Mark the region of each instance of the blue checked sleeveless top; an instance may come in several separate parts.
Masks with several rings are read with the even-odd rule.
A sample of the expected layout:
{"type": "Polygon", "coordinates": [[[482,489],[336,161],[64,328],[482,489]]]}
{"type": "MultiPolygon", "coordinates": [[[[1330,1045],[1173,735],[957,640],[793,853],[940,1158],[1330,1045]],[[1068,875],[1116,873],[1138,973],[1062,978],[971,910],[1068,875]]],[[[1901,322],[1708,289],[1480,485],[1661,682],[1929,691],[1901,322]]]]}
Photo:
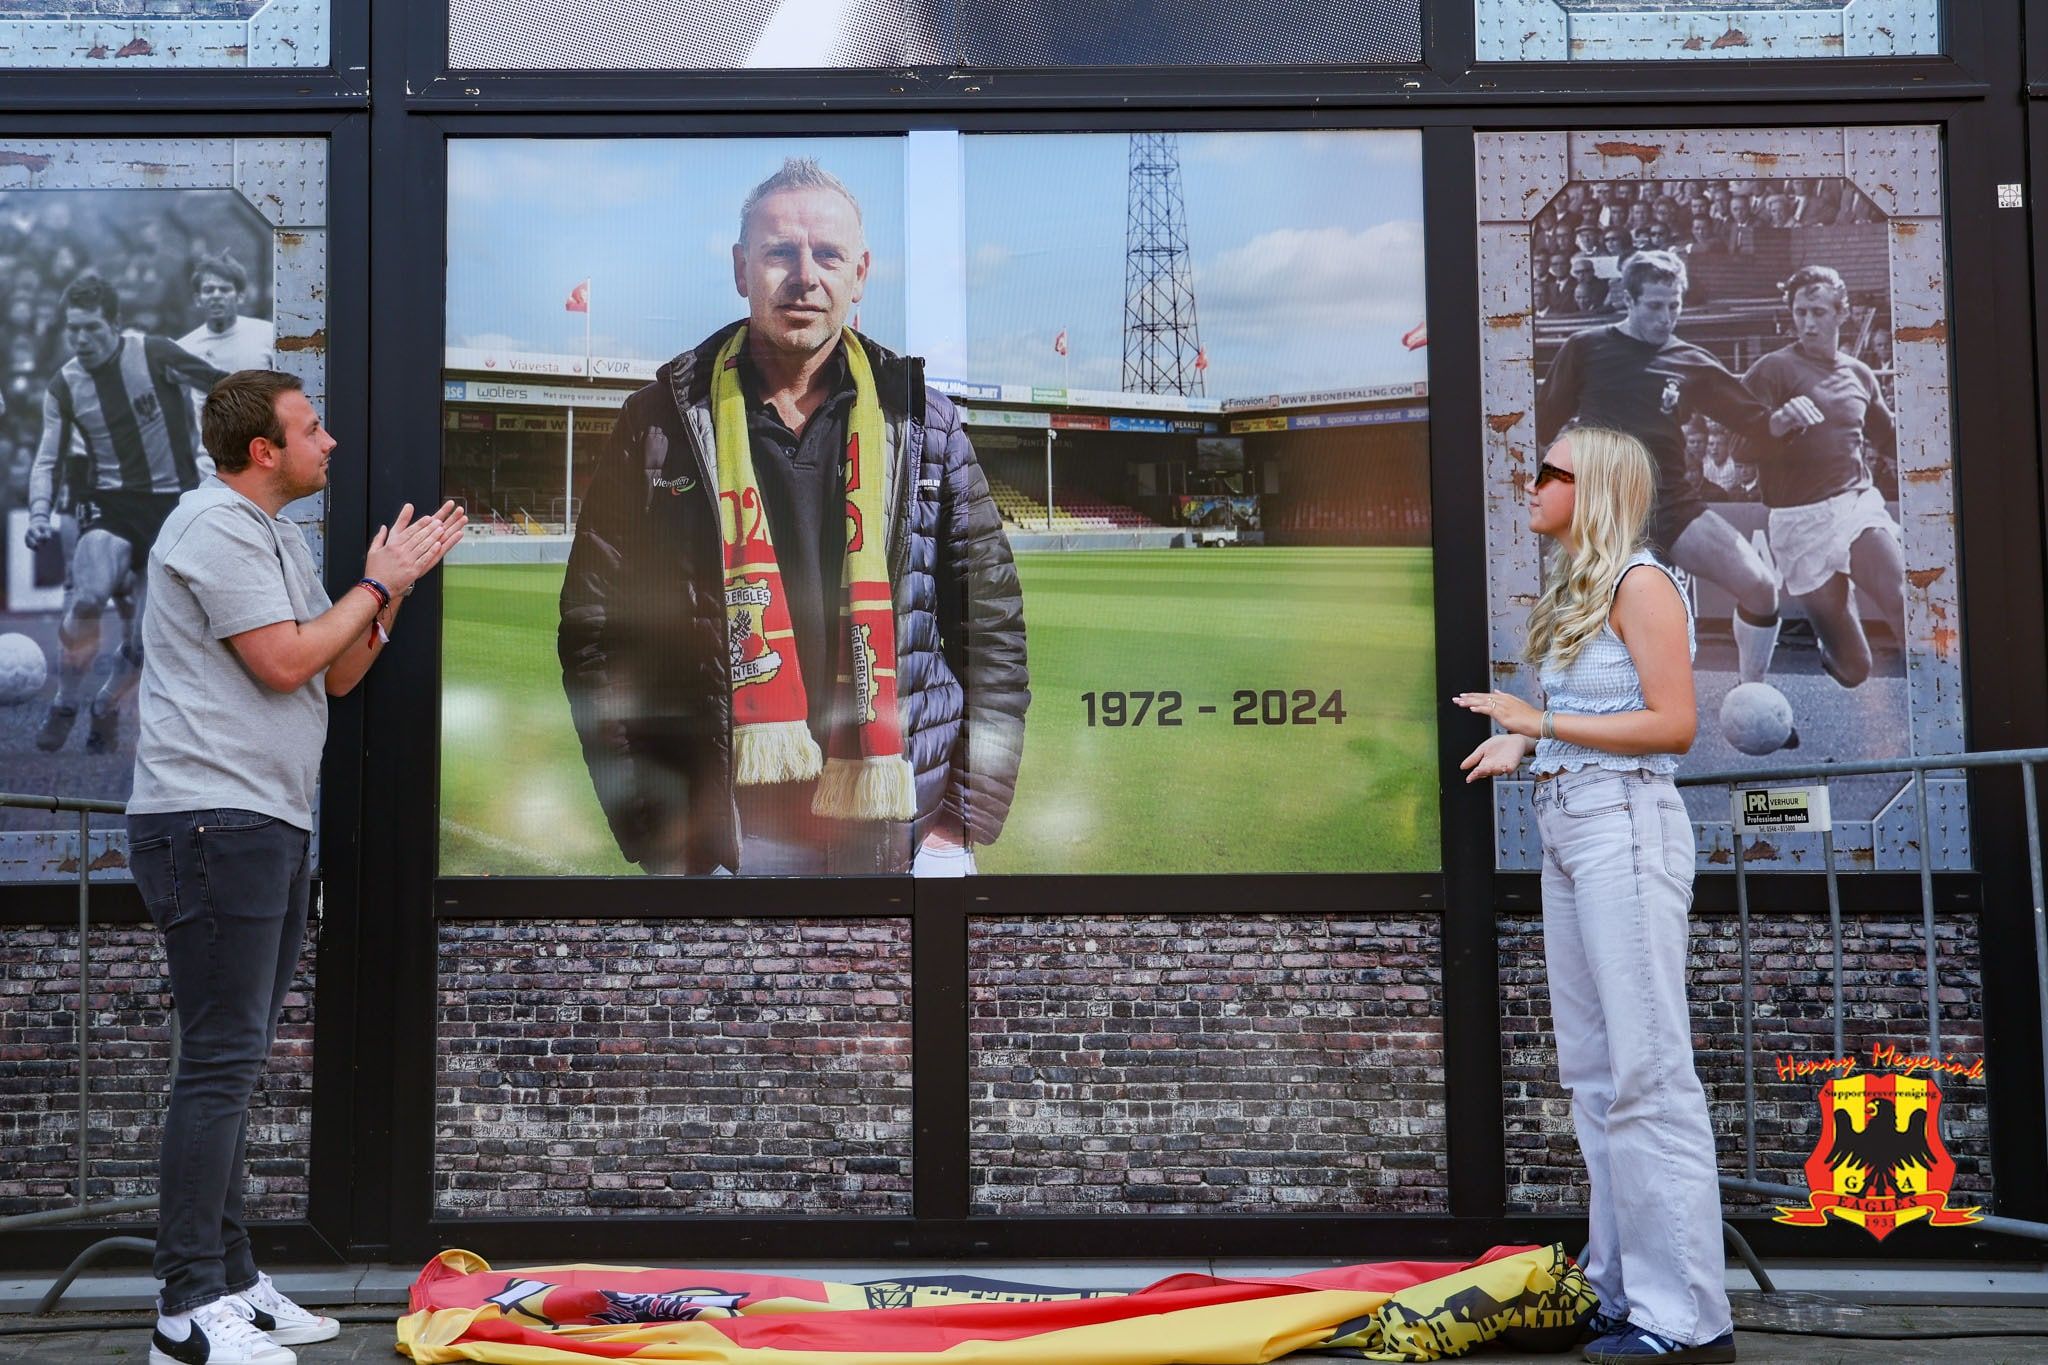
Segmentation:
{"type": "MultiPolygon", "coordinates": [[[[1645,709],[1638,673],[1623,641],[1605,622],[1566,668],[1547,661],[1538,674],[1548,708],[1558,714],[1607,714],[1645,709]]],[[[1595,766],[1633,772],[1642,768],[1665,776],[1675,772],[1679,756],[1669,754],[1619,755],[1556,739],[1539,739],[1531,767],[1538,775],[1595,766]]],[[[1638,565],[1651,565],[1671,577],[1686,608],[1689,658],[1696,651],[1692,604],[1684,575],[1643,548],[1624,565],[1623,576],[1638,565]]],[[[1621,580],[1618,576],[1613,592],[1618,592],[1621,580]]]]}

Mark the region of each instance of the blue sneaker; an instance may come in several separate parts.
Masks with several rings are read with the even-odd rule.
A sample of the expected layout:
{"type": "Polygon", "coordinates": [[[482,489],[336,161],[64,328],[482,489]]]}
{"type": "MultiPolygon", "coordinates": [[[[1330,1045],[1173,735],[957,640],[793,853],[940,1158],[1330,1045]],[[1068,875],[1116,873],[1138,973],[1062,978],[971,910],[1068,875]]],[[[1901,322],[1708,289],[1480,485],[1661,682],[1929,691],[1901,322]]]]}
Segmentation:
{"type": "Polygon", "coordinates": [[[1704,1343],[1689,1346],[1639,1326],[1627,1325],[1621,1331],[1594,1341],[1585,1347],[1583,1359],[1593,1365],[1638,1365],[1642,1362],[1663,1362],[1674,1365],[1680,1362],[1735,1362],[1737,1355],[1732,1330],[1704,1343]]]}
{"type": "Polygon", "coordinates": [[[1608,1314],[1604,1309],[1596,1309],[1583,1323],[1575,1344],[1583,1346],[1597,1340],[1623,1332],[1629,1325],[1625,1316],[1608,1314]]]}

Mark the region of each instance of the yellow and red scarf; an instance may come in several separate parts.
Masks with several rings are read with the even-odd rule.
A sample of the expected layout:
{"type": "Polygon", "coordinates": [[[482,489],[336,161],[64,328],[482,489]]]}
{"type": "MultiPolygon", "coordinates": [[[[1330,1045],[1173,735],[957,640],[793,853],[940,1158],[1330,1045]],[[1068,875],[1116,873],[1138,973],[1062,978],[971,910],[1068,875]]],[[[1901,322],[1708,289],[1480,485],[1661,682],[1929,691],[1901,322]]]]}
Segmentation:
{"type": "Polygon", "coordinates": [[[798,664],[789,607],[752,458],[746,401],[738,372],[748,331],[743,324],[719,351],[712,374],[711,403],[720,504],[733,709],[736,782],[743,787],[819,779],[812,806],[817,815],[850,820],[909,820],[915,817],[915,775],[905,755],[896,688],[897,662],[893,601],[886,556],[885,427],[872,367],[857,336],[848,328],[841,339],[855,390],[843,467],[846,527],[836,679],[851,708],[850,723],[831,726],[830,755],[821,755],[809,727],[809,694],[798,664]]]}

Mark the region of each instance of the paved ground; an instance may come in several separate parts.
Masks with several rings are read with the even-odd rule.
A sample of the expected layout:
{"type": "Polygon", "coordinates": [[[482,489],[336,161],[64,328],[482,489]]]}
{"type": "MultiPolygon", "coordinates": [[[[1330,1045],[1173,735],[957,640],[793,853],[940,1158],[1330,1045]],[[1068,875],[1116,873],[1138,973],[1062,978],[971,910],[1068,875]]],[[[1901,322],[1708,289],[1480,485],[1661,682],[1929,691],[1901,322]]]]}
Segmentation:
{"type": "MultiPolygon", "coordinates": [[[[1868,1309],[1854,1315],[1854,1330],[1872,1332],[1952,1332],[1966,1335],[1907,1341],[1859,1340],[1738,1332],[1738,1348],[1743,1365],[1832,1365],[1836,1362],[1872,1362],[1998,1365],[2002,1362],[2048,1362],[2048,1309],[1911,1307],[1868,1309]],[[2004,1329],[2036,1335],[1985,1335],[2004,1329]]],[[[65,1365],[132,1365],[147,1358],[147,1325],[46,1336],[6,1335],[24,1319],[0,1317],[0,1362],[61,1362],[65,1365]]],[[[307,1365],[396,1360],[389,1320],[372,1323],[350,1323],[337,1341],[299,1349],[299,1359],[307,1365]]],[[[1548,1365],[1577,1359],[1576,1354],[1547,1355],[1487,1351],[1470,1358],[1486,1365],[1548,1365]]],[[[1738,1321],[1761,1321],[1766,1315],[1739,1303],[1738,1321]]],[[[1336,1362],[1341,1357],[1305,1354],[1289,1358],[1295,1362],[1336,1362]]],[[[1838,1325],[1848,1325],[1843,1315],[1828,1314],[1838,1325]]],[[[1777,1315],[1781,1321],[1798,1315],[1777,1315]]]]}

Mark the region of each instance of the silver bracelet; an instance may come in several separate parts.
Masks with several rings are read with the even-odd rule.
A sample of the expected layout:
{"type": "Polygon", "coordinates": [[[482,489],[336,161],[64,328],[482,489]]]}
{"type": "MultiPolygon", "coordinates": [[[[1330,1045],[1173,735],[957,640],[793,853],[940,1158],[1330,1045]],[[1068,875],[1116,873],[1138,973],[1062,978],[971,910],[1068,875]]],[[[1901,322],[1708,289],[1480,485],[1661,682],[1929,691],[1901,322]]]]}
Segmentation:
{"type": "Polygon", "coordinates": [[[1556,740],[1554,712],[1547,709],[1542,712],[1540,727],[1540,733],[1542,739],[1556,740]]]}

